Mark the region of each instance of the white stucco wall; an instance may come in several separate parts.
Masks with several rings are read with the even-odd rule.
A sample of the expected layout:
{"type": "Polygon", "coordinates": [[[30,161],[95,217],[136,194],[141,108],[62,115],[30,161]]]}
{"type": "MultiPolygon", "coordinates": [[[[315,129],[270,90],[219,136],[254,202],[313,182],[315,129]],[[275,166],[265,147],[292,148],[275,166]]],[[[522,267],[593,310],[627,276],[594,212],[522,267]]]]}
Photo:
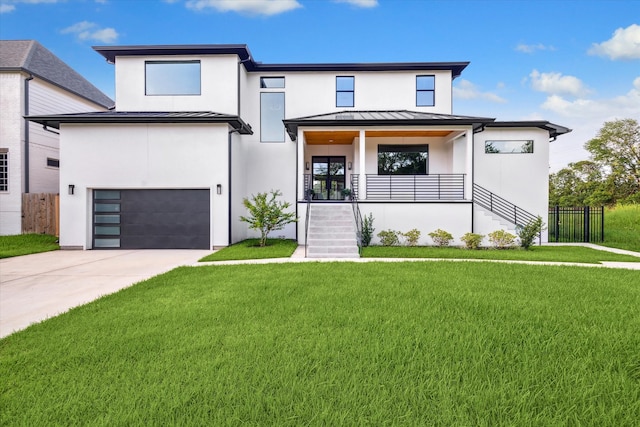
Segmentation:
{"type": "Polygon", "coordinates": [[[211,246],[224,246],[228,244],[228,130],[227,124],[158,125],[154,124],[124,125],[69,125],[61,125],[61,164],[60,192],[61,196],[60,241],[61,247],[91,248],[91,195],[93,189],[211,189],[211,246]],[[70,184],[75,185],[75,195],[69,195],[67,189],[70,184]],[[216,184],[222,184],[222,195],[216,195],[216,184]]]}
{"type": "Polygon", "coordinates": [[[238,113],[237,78],[237,69],[238,57],[234,55],[216,55],[214,56],[171,56],[167,57],[159,56],[149,56],[117,57],[115,66],[116,86],[116,110],[121,111],[211,111],[234,115],[238,113]],[[186,96],[145,96],[145,61],[164,61],[201,60],[201,94],[186,96]]]}
{"type": "MultiPolygon", "coordinates": [[[[547,131],[536,128],[511,129],[507,128],[489,128],[485,131],[475,135],[474,150],[474,166],[475,182],[481,186],[536,216],[541,216],[546,224],[548,215],[548,185],[549,163],[549,136],[547,131]],[[513,154],[485,154],[485,144],[486,140],[534,140],[533,153],[513,154]]],[[[488,231],[478,228],[478,232],[485,234],[488,231]]]]}
{"type": "Polygon", "coordinates": [[[8,148],[9,187],[7,192],[0,192],[0,235],[21,234],[21,196],[23,189],[22,172],[23,168],[24,132],[23,110],[24,90],[24,79],[20,73],[10,73],[0,72],[0,148],[8,148]]]}

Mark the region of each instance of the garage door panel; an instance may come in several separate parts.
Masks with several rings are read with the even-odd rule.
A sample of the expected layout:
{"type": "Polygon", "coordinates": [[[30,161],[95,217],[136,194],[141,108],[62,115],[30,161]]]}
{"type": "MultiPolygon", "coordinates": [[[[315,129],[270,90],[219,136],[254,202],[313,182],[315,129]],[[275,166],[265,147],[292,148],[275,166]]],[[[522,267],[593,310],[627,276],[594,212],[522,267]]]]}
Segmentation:
{"type": "MultiPolygon", "coordinates": [[[[110,209],[116,204],[119,209],[119,248],[134,249],[149,248],[206,249],[210,248],[210,190],[174,189],[157,190],[114,190],[108,193],[100,189],[101,199],[96,200],[94,208],[95,212],[102,212],[106,206],[110,209]],[[117,200],[104,199],[105,193],[120,198],[117,200]]],[[[94,243],[102,243],[106,237],[113,238],[114,228],[106,228],[105,225],[113,225],[114,218],[108,218],[111,224],[101,223],[105,219],[104,215],[94,216],[94,243]],[[111,232],[109,236],[101,235],[107,231],[111,232]]]]}

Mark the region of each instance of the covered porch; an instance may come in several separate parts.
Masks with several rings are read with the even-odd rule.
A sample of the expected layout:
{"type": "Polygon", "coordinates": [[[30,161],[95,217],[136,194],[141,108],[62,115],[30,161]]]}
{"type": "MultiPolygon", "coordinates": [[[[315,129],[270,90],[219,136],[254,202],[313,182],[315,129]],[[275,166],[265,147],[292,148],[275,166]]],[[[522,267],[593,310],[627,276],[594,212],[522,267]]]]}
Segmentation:
{"type": "Polygon", "coordinates": [[[297,197],[299,201],[325,202],[350,200],[384,202],[420,202],[463,201],[471,199],[472,177],[472,154],[473,134],[494,119],[485,118],[432,114],[407,111],[347,111],[284,121],[292,140],[297,141],[297,156],[298,168],[297,197]]]}

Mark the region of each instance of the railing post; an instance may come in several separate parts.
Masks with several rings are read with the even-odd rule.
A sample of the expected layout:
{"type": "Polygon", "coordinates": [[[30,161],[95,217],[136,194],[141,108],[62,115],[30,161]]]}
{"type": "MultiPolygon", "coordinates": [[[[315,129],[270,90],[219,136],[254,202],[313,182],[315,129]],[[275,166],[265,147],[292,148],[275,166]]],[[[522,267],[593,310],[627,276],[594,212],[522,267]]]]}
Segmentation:
{"type": "Polygon", "coordinates": [[[555,239],[555,243],[559,242],[559,222],[560,224],[559,217],[559,205],[556,205],[554,209],[554,223],[555,231],[554,229],[555,239]]]}
{"type": "Polygon", "coordinates": [[[605,210],[604,206],[605,205],[601,206],[601,242],[604,242],[604,228],[605,210]]]}
{"type": "Polygon", "coordinates": [[[589,206],[585,206],[584,209],[584,215],[583,219],[584,227],[584,232],[583,241],[587,244],[590,240],[590,210],[589,206]]]}

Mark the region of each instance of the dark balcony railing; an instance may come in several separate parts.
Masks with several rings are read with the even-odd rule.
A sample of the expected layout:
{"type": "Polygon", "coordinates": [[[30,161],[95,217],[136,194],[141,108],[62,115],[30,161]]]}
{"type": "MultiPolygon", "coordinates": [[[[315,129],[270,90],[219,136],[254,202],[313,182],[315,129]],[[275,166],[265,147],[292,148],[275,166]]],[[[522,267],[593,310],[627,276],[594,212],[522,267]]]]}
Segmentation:
{"type": "Polygon", "coordinates": [[[438,200],[465,200],[465,195],[464,186],[465,174],[432,174],[428,175],[366,175],[366,200],[400,200],[415,201],[438,200]]]}

